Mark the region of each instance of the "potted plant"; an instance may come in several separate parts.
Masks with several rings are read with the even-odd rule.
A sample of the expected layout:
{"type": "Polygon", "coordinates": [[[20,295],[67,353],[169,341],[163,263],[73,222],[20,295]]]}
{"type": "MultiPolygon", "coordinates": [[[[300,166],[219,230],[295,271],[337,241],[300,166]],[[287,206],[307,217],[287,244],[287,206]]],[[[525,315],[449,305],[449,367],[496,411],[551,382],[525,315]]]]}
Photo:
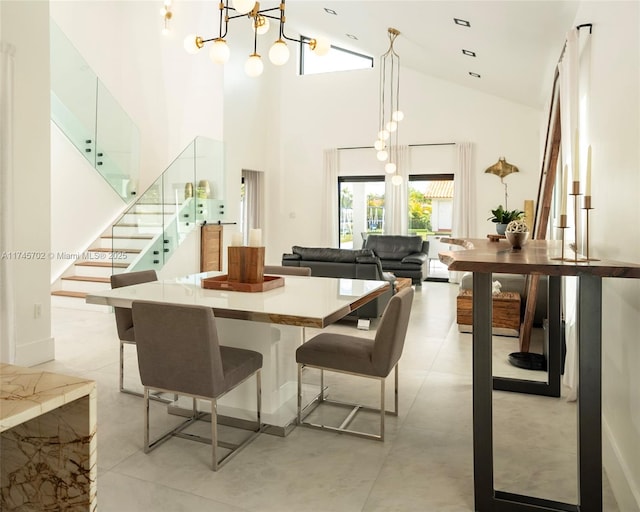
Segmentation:
{"type": "Polygon", "coordinates": [[[505,234],[506,227],[511,221],[516,220],[520,220],[525,212],[516,209],[514,210],[505,210],[501,204],[495,210],[491,210],[492,216],[487,219],[497,224],[496,225],[496,230],[498,234],[503,235],[505,234]]]}

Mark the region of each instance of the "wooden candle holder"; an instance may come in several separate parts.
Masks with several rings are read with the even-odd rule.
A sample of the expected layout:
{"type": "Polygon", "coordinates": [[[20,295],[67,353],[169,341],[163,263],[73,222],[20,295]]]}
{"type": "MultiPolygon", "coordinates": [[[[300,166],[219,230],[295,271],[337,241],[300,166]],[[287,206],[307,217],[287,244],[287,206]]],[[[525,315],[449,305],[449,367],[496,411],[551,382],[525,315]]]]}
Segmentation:
{"type": "Polygon", "coordinates": [[[228,281],[234,283],[264,283],[264,277],[265,247],[228,246],[228,281]]]}

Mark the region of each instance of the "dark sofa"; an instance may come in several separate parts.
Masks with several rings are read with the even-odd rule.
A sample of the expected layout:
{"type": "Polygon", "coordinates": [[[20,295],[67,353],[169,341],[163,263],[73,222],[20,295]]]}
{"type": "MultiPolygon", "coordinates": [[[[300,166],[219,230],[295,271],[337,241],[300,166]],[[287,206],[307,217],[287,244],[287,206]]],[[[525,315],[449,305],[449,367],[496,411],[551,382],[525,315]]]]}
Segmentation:
{"type": "Polygon", "coordinates": [[[292,253],[282,254],[282,266],[307,267],[311,268],[311,276],[375,280],[385,280],[390,282],[390,289],[380,296],[359,308],[353,314],[358,318],[367,319],[376,318],[382,315],[385,307],[393,293],[393,283],[396,277],[383,272],[379,259],[374,255],[372,251],[367,249],[359,250],[328,248],[320,248],[293,246],[292,253]]]}
{"type": "Polygon", "coordinates": [[[427,277],[428,265],[428,254],[429,242],[424,240],[419,236],[383,235],[368,235],[363,248],[370,249],[380,260],[383,271],[392,273],[397,277],[407,277],[412,279],[412,283],[418,285],[427,277]]]}

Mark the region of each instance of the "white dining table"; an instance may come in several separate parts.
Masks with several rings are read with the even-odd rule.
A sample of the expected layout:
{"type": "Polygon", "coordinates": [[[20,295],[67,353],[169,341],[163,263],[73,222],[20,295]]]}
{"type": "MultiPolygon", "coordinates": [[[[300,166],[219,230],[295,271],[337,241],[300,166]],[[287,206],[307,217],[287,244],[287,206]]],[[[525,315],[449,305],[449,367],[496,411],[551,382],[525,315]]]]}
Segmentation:
{"type": "MultiPolygon", "coordinates": [[[[151,282],[114,289],[90,293],[86,299],[87,303],[129,308],[137,300],[187,305],[198,305],[212,307],[215,317],[221,344],[259,351],[263,356],[262,387],[262,417],[270,432],[285,436],[295,425],[297,388],[297,369],[294,351],[304,342],[304,327],[322,329],[344,317],[359,307],[373,300],[388,290],[389,283],[384,281],[282,275],[285,285],[265,292],[243,292],[202,288],[202,278],[220,276],[220,271],[190,275],[185,277],[151,282]]],[[[250,404],[255,404],[254,390],[249,386],[240,386],[219,401],[218,410],[222,416],[251,418],[250,404]]]]}

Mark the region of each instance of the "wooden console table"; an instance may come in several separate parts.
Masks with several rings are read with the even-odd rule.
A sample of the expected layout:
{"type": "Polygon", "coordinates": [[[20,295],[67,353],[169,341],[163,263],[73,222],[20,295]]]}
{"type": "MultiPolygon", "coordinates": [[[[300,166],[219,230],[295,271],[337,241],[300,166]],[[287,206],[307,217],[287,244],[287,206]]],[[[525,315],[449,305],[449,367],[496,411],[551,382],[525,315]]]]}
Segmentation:
{"type": "MultiPolygon", "coordinates": [[[[449,239],[447,243],[462,245],[466,250],[439,253],[440,260],[453,271],[473,271],[473,434],[475,511],[480,512],[602,512],[602,437],[601,408],[602,278],[640,278],[640,265],[613,261],[565,262],[557,260],[561,251],[560,242],[533,239],[518,251],[512,251],[508,243],[501,241],[497,243],[482,239],[466,240],[449,239]],[[495,490],[493,476],[493,449],[492,394],[494,383],[492,372],[492,312],[491,303],[492,273],[511,273],[549,276],[550,300],[559,310],[559,281],[562,276],[574,276],[578,277],[577,316],[579,359],[578,417],[577,422],[579,504],[570,504],[495,490]]],[[[509,391],[520,391],[517,384],[509,391]]],[[[558,329],[559,325],[549,326],[558,329]]]]}
{"type": "Polygon", "coordinates": [[[0,460],[0,510],[58,510],[93,511],[97,510],[96,493],[96,398],[95,381],[0,363],[0,444],[2,448],[0,460]]]}

